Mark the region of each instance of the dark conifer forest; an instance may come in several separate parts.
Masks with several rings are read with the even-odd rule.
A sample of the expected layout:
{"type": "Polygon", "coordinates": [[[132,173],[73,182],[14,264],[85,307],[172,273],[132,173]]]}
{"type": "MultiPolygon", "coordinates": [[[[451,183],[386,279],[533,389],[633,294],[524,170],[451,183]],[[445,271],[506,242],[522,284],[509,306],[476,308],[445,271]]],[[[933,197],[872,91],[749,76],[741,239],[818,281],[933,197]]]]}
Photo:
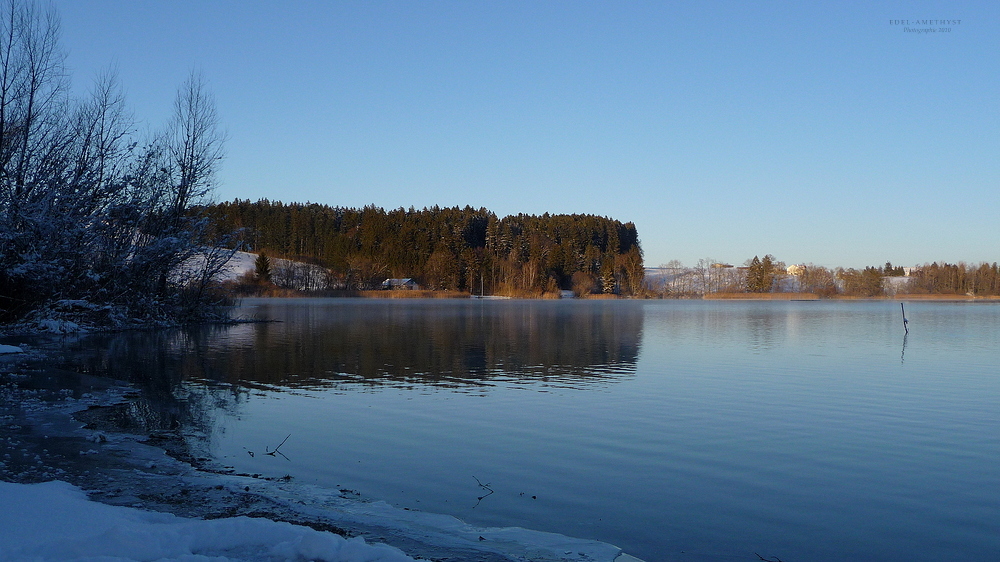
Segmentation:
{"type": "Polygon", "coordinates": [[[248,250],[319,265],[331,271],[328,288],[361,290],[378,288],[386,278],[412,278],[425,289],[526,296],[569,289],[579,294],[611,294],[634,295],[642,292],[644,271],[639,238],[634,224],[594,215],[515,215],[499,218],[488,209],[465,207],[385,210],[370,205],[361,209],[262,200],[255,202],[239,199],[202,208],[219,233],[241,232],[248,250]]]}

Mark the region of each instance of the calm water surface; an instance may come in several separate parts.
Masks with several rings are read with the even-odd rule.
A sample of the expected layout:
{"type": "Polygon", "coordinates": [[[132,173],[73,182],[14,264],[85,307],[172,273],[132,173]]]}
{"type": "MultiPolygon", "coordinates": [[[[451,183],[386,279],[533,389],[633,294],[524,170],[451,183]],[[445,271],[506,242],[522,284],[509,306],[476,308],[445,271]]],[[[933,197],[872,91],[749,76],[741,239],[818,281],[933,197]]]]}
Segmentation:
{"type": "Polygon", "coordinates": [[[898,302],[391,301],[326,299],[246,301],[240,314],[282,321],[191,332],[100,336],[82,344],[79,362],[140,383],[161,414],[187,426],[193,445],[238,470],[350,490],[406,508],[451,514],[476,525],[524,527],[607,541],[648,560],[757,560],[756,553],[788,562],[810,560],[997,560],[1000,552],[1000,304],[909,303],[910,333],[904,337],[898,302]],[[288,437],[276,456],[263,455],[288,437]]]}

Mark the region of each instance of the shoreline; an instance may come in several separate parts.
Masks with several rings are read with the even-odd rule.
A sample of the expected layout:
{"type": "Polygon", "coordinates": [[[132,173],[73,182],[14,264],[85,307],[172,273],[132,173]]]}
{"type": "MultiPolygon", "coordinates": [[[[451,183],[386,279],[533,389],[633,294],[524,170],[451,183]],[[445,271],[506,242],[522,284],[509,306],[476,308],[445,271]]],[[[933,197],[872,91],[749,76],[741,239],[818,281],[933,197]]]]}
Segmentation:
{"type": "Polygon", "coordinates": [[[618,295],[597,294],[580,297],[559,298],[558,294],[528,295],[489,295],[481,296],[463,292],[419,290],[409,291],[372,291],[324,291],[312,293],[300,292],[293,294],[267,295],[233,295],[234,299],[330,298],[391,300],[395,299],[426,299],[525,300],[616,300],[631,301],[662,300],[700,300],[729,301],[738,300],[777,301],[911,301],[1000,302],[1000,295],[989,295],[983,296],[948,294],[899,294],[873,297],[851,296],[847,295],[821,296],[815,293],[709,293],[702,295],[664,297],[656,295],[623,297],[618,295]]]}
{"type": "Polygon", "coordinates": [[[691,300],[735,300],[786,301],[868,301],[876,302],[881,301],[897,302],[901,301],[962,302],[1000,302],[1000,296],[982,296],[938,294],[899,294],[875,297],[867,297],[840,295],[828,297],[822,297],[813,293],[711,293],[691,300]]]}

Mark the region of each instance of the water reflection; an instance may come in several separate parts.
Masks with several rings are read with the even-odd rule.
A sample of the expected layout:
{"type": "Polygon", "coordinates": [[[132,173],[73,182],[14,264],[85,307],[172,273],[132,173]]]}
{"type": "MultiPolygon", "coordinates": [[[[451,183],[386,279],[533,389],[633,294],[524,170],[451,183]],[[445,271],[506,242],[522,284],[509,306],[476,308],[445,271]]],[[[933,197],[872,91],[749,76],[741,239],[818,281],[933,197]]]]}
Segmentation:
{"type": "Polygon", "coordinates": [[[182,384],[194,373],[203,373],[214,370],[213,364],[218,362],[209,359],[207,342],[225,333],[228,328],[217,326],[188,330],[160,330],[110,334],[93,334],[65,341],[63,366],[80,373],[125,381],[137,389],[139,396],[122,404],[80,414],[79,418],[99,428],[146,433],[184,428],[195,431],[205,431],[216,417],[214,410],[234,411],[238,403],[245,399],[245,393],[234,387],[194,387],[182,384]]]}
{"type": "Polygon", "coordinates": [[[998,429],[996,351],[1000,346],[1000,306],[916,303],[906,311],[918,323],[913,342],[899,332],[900,306],[886,302],[460,302],[278,301],[248,302],[241,313],[282,322],[209,329],[90,337],[75,344],[77,369],[133,381],[148,396],[163,396],[165,411],[130,410],[148,426],[193,428],[208,437],[190,440],[193,455],[211,457],[243,473],[258,473],[339,490],[342,485],[401,507],[454,515],[476,525],[519,526],[608,540],[645,559],[740,559],[755,551],[803,560],[866,558],[885,560],[990,559],[997,549],[997,493],[995,465],[998,429]],[[578,390],[543,392],[557,386],[578,390]]]}
{"type": "Polygon", "coordinates": [[[403,302],[301,299],[288,301],[256,301],[246,304],[244,312],[275,322],[195,329],[92,336],[80,341],[71,356],[79,369],[138,383],[146,395],[167,399],[181,381],[199,379],[249,387],[288,388],[327,388],[342,385],[430,385],[460,390],[478,390],[500,382],[579,388],[612,382],[634,374],[642,333],[643,308],[636,303],[592,302],[403,302]]]}

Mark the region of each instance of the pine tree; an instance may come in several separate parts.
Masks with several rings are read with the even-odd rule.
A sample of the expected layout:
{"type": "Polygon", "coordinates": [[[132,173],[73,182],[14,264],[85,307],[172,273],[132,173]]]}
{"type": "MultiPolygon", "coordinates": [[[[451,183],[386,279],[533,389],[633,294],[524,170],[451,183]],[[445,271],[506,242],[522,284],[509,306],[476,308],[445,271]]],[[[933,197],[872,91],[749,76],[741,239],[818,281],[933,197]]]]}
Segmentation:
{"type": "Polygon", "coordinates": [[[272,273],[270,260],[264,252],[261,252],[255,260],[254,264],[255,266],[255,275],[259,282],[270,282],[272,273]]]}
{"type": "Polygon", "coordinates": [[[755,255],[750,262],[747,274],[746,291],[753,292],[759,293],[770,292],[775,278],[775,264],[774,257],[769,254],[762,259],[755,255]]]}

